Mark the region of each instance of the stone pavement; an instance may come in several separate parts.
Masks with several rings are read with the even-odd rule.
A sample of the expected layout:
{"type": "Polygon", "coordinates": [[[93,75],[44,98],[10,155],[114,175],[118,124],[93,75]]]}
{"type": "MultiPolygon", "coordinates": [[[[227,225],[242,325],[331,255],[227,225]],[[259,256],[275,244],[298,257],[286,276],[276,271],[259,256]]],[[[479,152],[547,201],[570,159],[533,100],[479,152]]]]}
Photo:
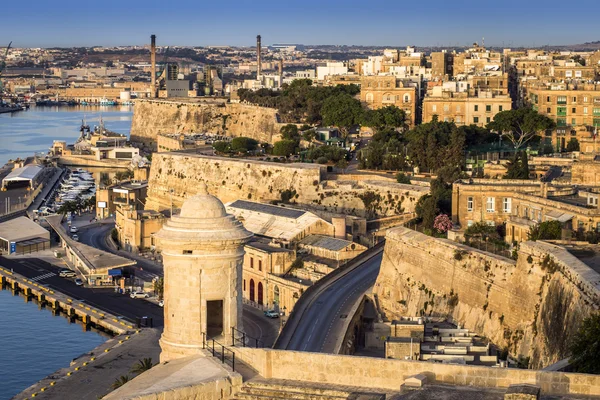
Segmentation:
{"type": "Polygon", "coordinates": [[[33,398],[47,400],[84,399],[98,399],[112,391],[111,385],[121,376],[127,375],[132,379],[135,375],[129,371],[140,359],[151,358],[155,364],[159,362],[160,348],[158,342],[161,332],[157,329],[142,329],[139,333],[114,337],[98,347],[74,360],[71,365],[57,371],[14,397],[14,400],[20,400],[33,398]]]}

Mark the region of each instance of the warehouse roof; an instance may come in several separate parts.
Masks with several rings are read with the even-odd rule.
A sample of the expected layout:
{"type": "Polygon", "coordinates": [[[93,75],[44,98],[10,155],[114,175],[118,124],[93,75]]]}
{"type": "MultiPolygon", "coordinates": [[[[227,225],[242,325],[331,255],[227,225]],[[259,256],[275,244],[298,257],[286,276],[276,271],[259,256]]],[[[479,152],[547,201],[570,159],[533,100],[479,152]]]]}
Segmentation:
{"type": "Polygon", "coordinates": [[[268,214],[281,217],[293,219],[297,219],[306,213],[305,211],[286,208],[284,207],[242,200],[237,200],[230,204],[229,203],[229,207],[261,213],[268,214]]]}
{"type": "Polygon", "coordinates": [[[28,165],[23,167],[15,169],[11,172],[3,179],[2,184],[4,187],[7,182],[28,181],[32,181],[42,172],[43,168],[36,165],[28,165]]]}
{"type": "Polygon", "coordinates": [[[26,217],[22,216],[2,223],[0,223],[0,239],[3,239],[9,242],[17,242],[42,236],[46,238],[49,234],[48,231],[33,221],[26,217]]]}

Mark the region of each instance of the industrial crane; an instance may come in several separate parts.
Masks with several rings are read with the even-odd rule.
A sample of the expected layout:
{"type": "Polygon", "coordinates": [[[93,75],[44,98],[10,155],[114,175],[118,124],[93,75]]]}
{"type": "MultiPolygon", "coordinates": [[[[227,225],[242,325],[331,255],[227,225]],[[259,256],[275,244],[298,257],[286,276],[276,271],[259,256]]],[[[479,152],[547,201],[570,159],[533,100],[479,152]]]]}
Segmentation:
{"type": "Polygon", "coordinates": [[[3,86],[1,78],[2,78],[2,74],[6,67],[6,61],[9,50],[11,48],[12,42],[12,40],[7,47],[4,56],[0,62],[0,99],[3,92],[3,86]]]}

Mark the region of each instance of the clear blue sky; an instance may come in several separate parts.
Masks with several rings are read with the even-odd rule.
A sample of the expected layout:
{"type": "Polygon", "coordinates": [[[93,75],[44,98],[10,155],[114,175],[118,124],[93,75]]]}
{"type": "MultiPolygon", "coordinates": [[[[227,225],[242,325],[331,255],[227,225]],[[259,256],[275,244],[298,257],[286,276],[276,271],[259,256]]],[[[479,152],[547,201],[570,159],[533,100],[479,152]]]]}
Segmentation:
{"type": "Polygon", "coordinates": [[[147,44],[151,33],[157,34],[159,45],[252,45],[257,34],[262,34],[264,44],[280,43],[381,45],[466,45],[485,37],[485,44],[504,46],[559,44],[573,44],[600,40],[600,0],[477,0],[416,0],[276,0],[178,0],[3,0],[0,9],[0,47],[12,40],[15,47],[37,47],[147,44]]]}

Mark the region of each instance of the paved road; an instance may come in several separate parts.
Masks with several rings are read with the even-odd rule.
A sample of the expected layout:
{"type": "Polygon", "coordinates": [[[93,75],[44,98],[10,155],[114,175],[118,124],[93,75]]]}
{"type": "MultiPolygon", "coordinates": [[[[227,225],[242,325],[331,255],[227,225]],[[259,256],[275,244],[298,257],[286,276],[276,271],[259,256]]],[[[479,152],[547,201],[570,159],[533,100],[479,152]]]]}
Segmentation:
{"type": "Polygon", "coordinates": [[[99,225],[95,224],[88,227],[80,228],[79,236],[80,242],[111,253],[137,261],[137,265],[132,267],[135,271],[135,275],[139,278],[145,281],[151,281],[156,276],[163,276],[163,267],[142,257],[136,257],[131,253],[124,251],[118,251],[110,246],[107,241],[111,230],[114,228],[114,224],[105,224],[99,225]]]}
{"type": "Polygon", "coordinates": [[[0,256],[0,265],[39,283],[47,286],[78,300],[84,300],[89,304],[112,314],[125,317],[135,322],[137,318],[145,316],[153,318],[154,327],[163,327],[163,308],[142,299],[132,299],[126,295],[114,293],[114,289],[88,288],[76,285],[72,279],[61,278],[57,275],[62,268],[36,258],[20,258],[10,259],[0,256]]]}
{"type": "Polygon", "coordinates": [[[339,279],[309,305],[302,317],[286,349],[291,350],[315,352],[333,352],[336,341],[342,333],[338,329],[342,325],[343,316],[348,314],[350,310],[356,302],[376,282],[383,254],[379,254],[339,279]]]}

